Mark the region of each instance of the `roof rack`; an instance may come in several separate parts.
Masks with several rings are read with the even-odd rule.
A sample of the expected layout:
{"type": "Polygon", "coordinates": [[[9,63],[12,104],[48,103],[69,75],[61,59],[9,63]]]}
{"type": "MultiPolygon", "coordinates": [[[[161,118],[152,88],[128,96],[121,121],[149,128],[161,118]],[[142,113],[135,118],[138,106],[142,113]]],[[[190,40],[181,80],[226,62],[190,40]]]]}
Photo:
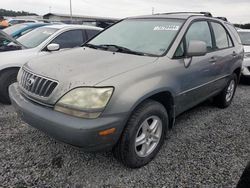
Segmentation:
{"type": "Polygon", "coordinates": [[[209,12],[171,12],[169,13],[159,13],[159,15],[162,14],[170,15],[171,14],[199,14],[209,17],[213,17],[211,13],[209,12]]]}
{"type": "Polygon", "coordinates": [[[226,17],[215,17],[224,21],[228,21],[226,17]]]}

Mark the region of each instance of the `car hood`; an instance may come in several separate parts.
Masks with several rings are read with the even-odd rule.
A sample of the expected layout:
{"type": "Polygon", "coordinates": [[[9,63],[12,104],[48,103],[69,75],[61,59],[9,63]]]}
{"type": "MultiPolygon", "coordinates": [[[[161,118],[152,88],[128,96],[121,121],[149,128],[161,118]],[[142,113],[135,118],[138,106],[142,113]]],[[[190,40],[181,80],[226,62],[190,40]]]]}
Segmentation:
{"type": "Polygon", "coordinates": [[[0,70],[5,69],[3,68],[14,67],[20,67],[31,59],[37,56],[37,51],[36,51],[33,49],[24,49],[26,50],[9,51],[5,52],[1,52],[0,55],[0,70]]]}
{"type": "Polygon", "coordinates": [[[19,50],[3,52],[0,53],[0,70],[5,69],[3,68],[14,67],[20,67],[24,65],[26,63],[31,59],[37,56],[37,51],[33,49],[27,49],[25,50],[19,50]]]}
{"type": "Polygon", "coordinates": [[[44,56],[34,59],[25,65],[24,69],[25,68],[36,74],[56,80],[59,83],[56,90],[54,98],[51,102],[52,104],[54,100],[56,100],[66,92],[74,88],[82,86],[94,86],[101,82],[105,80],[126,72],[156,61],[157,57],[140,56],[122,53],[117,53],[106,51],[98,50],[87,48],[77,48],[70,50],[59,52],[55,54],[44,56]]]}

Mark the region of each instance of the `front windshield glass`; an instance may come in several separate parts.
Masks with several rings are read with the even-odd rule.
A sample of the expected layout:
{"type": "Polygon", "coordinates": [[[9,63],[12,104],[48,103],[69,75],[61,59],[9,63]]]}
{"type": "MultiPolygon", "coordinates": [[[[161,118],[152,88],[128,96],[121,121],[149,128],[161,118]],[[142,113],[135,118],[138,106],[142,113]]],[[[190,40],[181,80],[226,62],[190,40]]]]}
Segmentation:
{"type": "Polygon", "coordinates": [[[177,33],[183,24],[183,20],[171,19],[128,19],[118,23],[105,31],[90,41],[87,46],[93,45],[98,46],[116,46],[125,48],[132,51],[137,52],[159,56],[166,52],[177,33]]]}
{"type": "Polygon", "coordinates": [[[4,31],[4,32],[10,35],[28,26],[25,24],[18,24],[16,25],[15,25],[8,27],[2,30],[4,31]]]}
{"type": "Polygon", "coordinates": [[[28,48],[32,48],[36,47],[46,40],[49,37],[59,29],[57,29],[53,28],[41,27],[34,30],[33,30],[17,39],[17,41],[24,45],[24,46],[28,48]]]}
{"type": "Polygon", "coordinates": [[[239,35],[241,39],[243,45],[250,45],[250,32],[239,32],[239,35]]]}

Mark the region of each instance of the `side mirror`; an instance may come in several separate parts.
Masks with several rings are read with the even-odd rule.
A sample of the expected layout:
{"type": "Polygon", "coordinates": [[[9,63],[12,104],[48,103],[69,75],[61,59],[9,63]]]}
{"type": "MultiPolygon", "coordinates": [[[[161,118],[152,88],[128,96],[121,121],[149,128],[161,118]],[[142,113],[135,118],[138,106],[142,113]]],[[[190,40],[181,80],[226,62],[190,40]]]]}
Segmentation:
{"type": "Polygon", "coordinates": [[[58,51],[60,49],[60,45],[55,43],[52,43],[47,46],[47,50],[52,52],[53,51],[58,51]]]}
{"type": "Polygon", "coordinates": [[[187,57],[199,56],[203,56],[206,55],[207,51],[207,46],[205,42],[201,41],[193,41],[195,40],[191,41],[190,40],[189,45],[187,51],[187,57]]]}

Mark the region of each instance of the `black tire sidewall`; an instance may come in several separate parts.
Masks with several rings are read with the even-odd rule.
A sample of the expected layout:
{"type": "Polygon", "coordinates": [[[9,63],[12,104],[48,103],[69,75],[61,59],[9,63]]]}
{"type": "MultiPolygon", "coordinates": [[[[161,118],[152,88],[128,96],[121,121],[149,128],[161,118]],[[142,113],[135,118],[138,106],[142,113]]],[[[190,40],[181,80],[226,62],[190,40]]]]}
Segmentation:
{"type": "Polygon", "coordinates": [[[10,104],[9,94],[8,90],[9,86],[17,81],[17,76],[18,70],[13,69],[13,70],[6,71],[2,73],[1,72],[0,79],[0,99],[1,97],[0,102],[1,102],[5,104],[10,104]]]}
{"type": "Polygon", "coordinates": [[[231,104],[234,97],[238,82],[237,76],[238,75],[235,74],[231,75],[226,87],[223,91],[223,96],[222,94],[224,106],[227,107],[231,104]],[[230,100],[231,101],[227,101],[226,98],[228,88],[232,80],[236,81],[235,82],[235,85],[233,95],[230,100]]]}
{"type": "Polygon", "coordinates": [[[156,155],[159,151],[161,147],[164,142],[168,128],[169,123],[168,120],[168,116],[167,112],[163,106],[160,103],[151,101],[151,104],[146,107],[141,107],[145,110],[141,111],[140,110],[142,109],[137,109],[139,110],[133,114],[136,114],[136,118],[132,116],[127,125],[127,129],[126,134],[128,135],[124,135],[125,139],[122,141],[126,142],[124,144],[126,148],[126,152],[124,158],[127,164],[126,165],[130,167],[137,168],[143,166],[151,161],[156,155]],[[144,121],[151,116],[156,116],[160,118],[162,122],[162,132],[160,140],[158,144],[152,153],[146,157],[140,157],[136,154],[135,147],[135,143],[136,135],[141,124],[144,121]]]}

